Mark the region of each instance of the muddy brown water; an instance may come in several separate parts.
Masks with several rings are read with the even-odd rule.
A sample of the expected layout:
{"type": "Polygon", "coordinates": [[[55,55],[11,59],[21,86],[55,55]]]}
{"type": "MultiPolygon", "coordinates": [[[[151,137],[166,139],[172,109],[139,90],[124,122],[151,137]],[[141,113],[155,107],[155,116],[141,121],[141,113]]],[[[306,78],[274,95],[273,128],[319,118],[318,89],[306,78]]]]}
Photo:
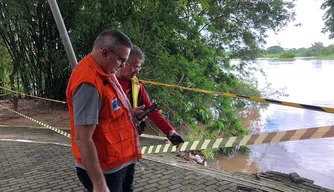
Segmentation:
{"type": "MultiPolygon", "coordinates": [[[[249,146],[251,153],[247,155],[243,154],[235,154],[228,157],[219,157],[208,162],[209,166],[233,172],[241,171],[242,172],[254,173],[269,170],[277,171],[285,173],[296,172],[301,176],[313,180],[317,184],[334,190],[334,138],[319,139],[287,142],[249,146]]],[[[268,82],[272,84],[270,87],[275,89],[286,88],[285,92],[290,95],[285,97],[280,97],[279,100],[334,108],[334,89],[333,84],[334,64],[334,60],[297,59],[294,61],[285,62],[265,60],[259,60],[258,64],[262,66],[267,75],[268,82]]],[[[313,111],[285,106],[270,104],[267,108],[257,111],[248,111],[249,115],[245,120],[249,130],[254,133],[261,133],[324,126],[329,126],[334,125],[334,114],[313,111]]],[[[261,74],[257,74],[260,90],[265,84],[265,79],[261,74]]]]}

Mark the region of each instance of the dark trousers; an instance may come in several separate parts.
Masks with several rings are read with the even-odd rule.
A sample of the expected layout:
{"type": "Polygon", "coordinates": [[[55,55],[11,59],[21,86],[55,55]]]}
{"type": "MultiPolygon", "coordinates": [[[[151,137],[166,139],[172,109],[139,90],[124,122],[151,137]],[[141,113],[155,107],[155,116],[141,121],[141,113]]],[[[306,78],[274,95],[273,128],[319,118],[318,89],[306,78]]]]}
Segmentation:
{"type": "MultiPolygon", "coordinates": [[[[135,168],[135,163],[132,164],[114,173],[104,175],[110,192],[133,192],[133,184],[135,168]]],[[[78,167],[76,168],[79,179],[83,185],[88,191],[88,192],[92,192],[93,190],[93,186],[91,181],[86,171],[78,167]]]]}

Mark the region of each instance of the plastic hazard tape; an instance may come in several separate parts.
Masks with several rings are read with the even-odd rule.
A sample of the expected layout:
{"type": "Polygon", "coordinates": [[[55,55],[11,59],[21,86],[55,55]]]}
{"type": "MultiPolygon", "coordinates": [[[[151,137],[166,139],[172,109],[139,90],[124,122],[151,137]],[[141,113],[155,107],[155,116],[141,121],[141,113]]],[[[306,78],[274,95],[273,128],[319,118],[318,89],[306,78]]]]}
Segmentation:
{"type": "MultiPolygon", "coordinates": [[[[177,148],[170,144],[149,146],[145,146],[141,149],[142,154],[157,153],[163,153],[185,151],[211,149],[230,147],[240,146],[261,144],[282,142],[289,141],[302,140],[322,138],[334,137],[334,124],[333,126],[329,126],[310,128],[294,130],[258,134],[242,136],[231,137],[225,138],[221,138],[210,140],[201,140],[183,143],[177,148]]],[[[57,128],[51,126],[27,116],[23,114],[9,108],[0,105],[0,107],[6,109],[26,118],[32,121],[50,129],[66,137],[70,138],[70,134],[57,128]]]]}
{"type": "Polygon", "coordinates": [[[5,107],[0,105],[0,107],[6,109],[15,113],[32,121],[43,126],[64,136],[70,138],[70,134],[57,128],[51,126],[39,121],[25,115],[9,108],[5,107]]]}
{"type": "Polygon", "coordinates": [[[159,153],[163,153],[185,151],[211,149],[240,146],[252,145],[270,143],[275,143],[289,141],[302,140],[322,138],[334,137],[334,124],[333,126],[329,126],[310,128],[294,130],[274,132],[270,133],[257,134],[251,135],[231,137],[225,138],[221,138],[210,140],[201,140],[183,143],[177,148],[170,144],[150,146],[146,146],[142,147],[142,154],[159,153]]]}
{"type": "Polygon", "coordinates": [[[166,84],[155,82],[143,80],[139,80],[143,83],[146,84],[150,84],[160,86],[164,86],[174,88],[182,89],[192,91],[209,94],[216,95],[238,98],[246,99],[254,101],[263,102],[267,102],[269,103],[281,105],[293,107],[306,109],[324,112],[330,113],[334,113],[334,108],[331,108],[318,106],[303,104],[296,103],[283,101],[269,99],[256,97],[239,95],[235,94],[220,92],[216,91],[212,91],[194,88],[185,87],[174,85],[166,84]]]}
{"type": "MultiPolygon", "coordinates": [[[[275,143],[288,141],[303,140],[313,139],[334,137],[334,125],[332,126],[317,127],[311,128],[301,129],[275,132],[250,135],[224,138],[219,138],[211,140],[201,140],[183,143],[177,148],[170,144],[161,145],[145,146],[141,149],[142,154],[159,153],[177,152],[182,151],[187,151],[209,149],[213,149],[239,146],[252,145],[270,143],[275,143]]],[[[0,107],[6,109],[15,113],[30,120],[56,132],[66,137],[70,138],[70,134],[57,128],[51,126],[27,116],[23,114],[9,108],[0,105],[0,107]]]]}
{"type": "Polygon", "coordinates": [[[20,94],[31,97],[40,99],[49,101],[56,102],[64,104],[66,104],[66,102],[64,101],[57,100],[45,98],[32,95],[23,93],[16,91],[10,90],[12,89],[5,88],[0,86],[0,88],[14,93],[20,94]]]}

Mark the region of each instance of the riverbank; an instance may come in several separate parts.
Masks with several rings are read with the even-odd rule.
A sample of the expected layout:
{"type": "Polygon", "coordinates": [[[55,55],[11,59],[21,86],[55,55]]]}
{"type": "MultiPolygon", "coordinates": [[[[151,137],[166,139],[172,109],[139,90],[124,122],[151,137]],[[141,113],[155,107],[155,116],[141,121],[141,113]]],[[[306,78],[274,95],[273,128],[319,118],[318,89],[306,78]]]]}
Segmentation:
{"type": "Polygon", "coordinates": [[[265,60],[282,61],[293,61],[297,59],[312,60],[310,59],[321,60],[334,60],[334,55],[320,55],[322,56],[318,56],[302,57],[285,58],[271,57],[266,57],[256,58],[259,60],[265,60]]]}

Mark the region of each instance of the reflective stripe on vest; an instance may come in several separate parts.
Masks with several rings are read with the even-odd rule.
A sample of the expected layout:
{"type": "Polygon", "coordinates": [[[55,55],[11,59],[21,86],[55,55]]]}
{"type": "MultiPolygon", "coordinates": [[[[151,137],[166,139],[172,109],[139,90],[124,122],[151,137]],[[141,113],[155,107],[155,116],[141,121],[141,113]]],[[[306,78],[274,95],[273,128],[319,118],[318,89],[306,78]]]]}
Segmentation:
{"type": "Polygon", "coordinates": [[[140,87],[139,81],[137,77],[133,77],[131,80],[131,85],[132,99],[133,103],[131,104],[133,104],[133,108],[139,107],[138,106],[138,99],[139,95],[140,87]]]}

